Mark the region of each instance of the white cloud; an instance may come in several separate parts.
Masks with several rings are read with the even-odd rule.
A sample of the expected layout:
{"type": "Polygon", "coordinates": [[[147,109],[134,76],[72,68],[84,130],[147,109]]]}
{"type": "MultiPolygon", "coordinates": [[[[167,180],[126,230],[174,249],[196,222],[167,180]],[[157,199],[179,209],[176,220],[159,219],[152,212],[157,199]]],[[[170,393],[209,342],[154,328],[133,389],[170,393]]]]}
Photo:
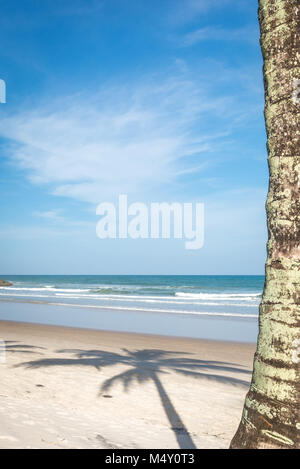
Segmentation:
{"type": "Polygon", "coordinates": [[[35,211],[31,214],[34,216],[44,220],[47,226],[52,229],[54,225],[63,229],[74,228],[74,227],[81,228],[94,228],[93,222],[71,219],[63,215],[63,209],[52,209],[54,210],[42,211],[35,211]]]}
{"type": "Polygon", "coordinates": [[[187,6],[190,10],[194,11],[195,15],[198,12],[202,12],[211,9],[220,8],[232,2],[232,0],[209,0],[211,1],[203,0],[187,0],[187,6]]]}
{"type": "Polygon", "coordinates": [[[64,219],[61,215],[61,210],[50,210],[48,211],[37,211],[33,212],[33,215],[47,220],[53,221],[55,222],[64,220],[64,219]]]}
{"type": "Polygon", "coordinates": [[[251,26],[247,26],[242,28],[236,29],[226,29],[215,27],[208,27],[200,28],[185,35],[181,40],[182,46],[190,46],[202,41],[206,41],[210,40],[217,41],[244,41],[254,43],[258,43],[259,32],[258,31],[258,27],[251,26]]]}
{"type": "Polygon", "coordinates": [[[197,17],[204,14],[210,10],[214,10],[226,7],[231,4],[235,7],[237,7],[241,0],[185,0],[184,2],[181,0],[177,0],[175,8],[170,11],[169,18],[170,22],[174,25],[178,25],[186,23],[193,20],[197,17]]]}
{"type": "MultiPolygon", "coordinates": [[[[185,78],[176,77],[160,82],[152,79],[132,86],[108,87],[93,95],[88,95],[83,93],[42,104],[32,110],[24,110],[15,115],[2,119],[0,125],[0,135],[12,141],[7,152],[13,163],[26,170],[31,183],[47,185],[54,195],[66,196],[98,204],[103,198],[124,192],[130,194],[143,194],[156,188],[165,186],[176,179],[183,172],[192,171],[193,164],[198,172],[202,165],[204,171],[208,155],[216,146],[224,143],[224,134],[219,135],[216,129],[206,130],[206,124],[209,119],[217,119],[232,112],[231,98],[225,97],[211,97],[207,83],[197,83],[185,78]],[[197,124],[197,131],[191,131],[197,124]],[[197,163],[192,163],[197,155],[197,163]]],[[[47,213],[48,219],[56,214],[47,213]]]]}
{"type": "Polygon", "coordinates": [[[222,9],[226,15],[226,12],[242,12],[250,17],[253,13],[253,6],[250,0],[178,0],[173,2],[173,8],[169,10],[168,18],[168,22],[171,27],[180,27],[196,21],[201,21],[206,18],[208,14],[212,15],[215,11],[219,17],[222,9]]]}

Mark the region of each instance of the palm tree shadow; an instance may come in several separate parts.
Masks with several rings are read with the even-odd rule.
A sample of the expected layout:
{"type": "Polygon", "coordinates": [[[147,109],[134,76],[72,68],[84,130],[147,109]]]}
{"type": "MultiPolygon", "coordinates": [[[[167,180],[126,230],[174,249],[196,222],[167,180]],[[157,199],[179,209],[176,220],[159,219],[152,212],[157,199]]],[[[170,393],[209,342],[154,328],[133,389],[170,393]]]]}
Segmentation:
{"type": "Polygon", "coordinates": [[[209,379],[224,383],[248,387],[249,383],[243,380],[222,374],[212,373],[210,371],[252,374],[248,370],[235,364],[223,362],[202,360],[187,357],[187,353],[154,349],[132,350],[122,349],[122,353],[109,352],[98,350],[84,350],[73,349],[56,351],[62,354],[66,353],[75,355],[75,358],[63,358],[38,360],[22,363],[16,366],[24,366],[28,368],[33,368],[55,366],[92,366],[99,370],[104,367],[122,364],[130,368],[104,381],[100,389],[99,396],[110,389],[118,382],[122,383],[126,392],[136,382],[140,384],[149,381],[153,381],[159,396],[160,400],[173,432],[181,449],[195,449],[196,447],[190,434],[186,428],[163,385],[159,375],[167,374],[171,371],[184,375],[200,379],[209,379]]]}
{"type": "Polygon", "coordinates": [[[45,348],[44,347],[29,345],[22,343],[18,341],[6,341],[5,339],[3,346],[2,345],[3,351],[4,349],[6,353],[16,353],[37,354],[43,354],[37,350],[45,350],[45,348]]]}

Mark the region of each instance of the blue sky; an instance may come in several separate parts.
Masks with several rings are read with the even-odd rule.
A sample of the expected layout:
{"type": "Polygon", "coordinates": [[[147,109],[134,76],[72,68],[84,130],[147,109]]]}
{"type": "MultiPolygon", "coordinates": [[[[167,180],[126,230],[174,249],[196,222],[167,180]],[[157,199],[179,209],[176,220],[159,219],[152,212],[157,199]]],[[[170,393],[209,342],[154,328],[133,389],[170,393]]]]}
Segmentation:
{"type": "Polygon", "coordinates": [[[0,104],[1,193],[0,248],[0,274],[263,274],[265,259],[266,227],[264,206],[268,182],[263,105],[262,57],[260,51],[256,1],[248,0],[72,0],[21,0],[17,2],[2,0],[1,5],[0,30],[1,52],[0,78],[7,82],[7,104],[0,104]],[[129,202],[204,202],[206,215],[204,247],[197,251],[184,250],[184,240],[100,240],[96,235],[96,206],[102,202],[114,202],[121,193],[128,194],[129,202]]]}

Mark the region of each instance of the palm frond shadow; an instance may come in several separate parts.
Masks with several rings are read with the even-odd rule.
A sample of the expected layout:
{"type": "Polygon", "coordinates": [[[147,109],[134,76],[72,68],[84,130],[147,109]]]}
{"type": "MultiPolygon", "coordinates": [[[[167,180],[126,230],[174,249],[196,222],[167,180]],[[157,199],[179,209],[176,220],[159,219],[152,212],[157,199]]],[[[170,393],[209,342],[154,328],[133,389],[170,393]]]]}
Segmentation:
{"type": "Polygon", "coordinates": [[[37,354],[41,354],[40,350],[44,350],[45,348],[44,347],[29,345],[21,343],[18,341],[4,341],[4,345],[6,353],[16,353],[37,354]]]}
{"type": "Polygon", "coordinates": [[[191,449],[196,448],[192,438],[166,391],[160,378],[161,374],[167,374],[172,371],[188,377],[211,380],[223,383],[245,387],[249,387],[249,382],[236,377],[228,376],[222,373],[230,372],[251,375],[250,371],[239,365],[232,363],[194,359],[189,357],[187,353],[154,349],[130,350],[122,348],[122,353],[118,353],[96,350],[65,349],[56,351],[61,354],[73,354],[75,358],[59,358],[36,360],[17,365],[33,369],[34,368],[56,366],[91,366],[99,370],[104,367],[122,364],[130,368],[105,380],[100,389],[99,396],[111,389],[117,382],[122,383],[126,392],[136,382],[140,384],[149,381],[153,382],[157,390],[161,402],[173,432],[181,449],[191,449]]]}

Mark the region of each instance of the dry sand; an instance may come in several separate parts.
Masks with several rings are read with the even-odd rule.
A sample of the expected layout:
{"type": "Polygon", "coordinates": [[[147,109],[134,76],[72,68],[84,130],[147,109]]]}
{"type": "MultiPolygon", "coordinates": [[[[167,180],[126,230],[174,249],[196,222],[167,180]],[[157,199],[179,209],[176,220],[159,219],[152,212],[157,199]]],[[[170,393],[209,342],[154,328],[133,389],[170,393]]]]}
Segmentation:
{"type": "Polygon", "coordinates": [[[131,448],[227,448],[240,420],[245,395],[250,382],[254,348],[254,344],[245,344],[100,331],[0,321],[0,338],[6,342],[6,361],[0,365],[0,448],[131,448]]]}

